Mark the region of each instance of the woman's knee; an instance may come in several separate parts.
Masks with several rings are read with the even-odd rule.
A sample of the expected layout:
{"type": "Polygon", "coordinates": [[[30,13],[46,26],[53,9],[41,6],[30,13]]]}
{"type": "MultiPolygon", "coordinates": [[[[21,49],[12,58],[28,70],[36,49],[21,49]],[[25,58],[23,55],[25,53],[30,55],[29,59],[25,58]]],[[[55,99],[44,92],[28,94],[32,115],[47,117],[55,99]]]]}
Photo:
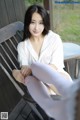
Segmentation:
{"type": "Polygon", "coordinates": [[[37,79],[33,76],[27,76],[25,79],[25,85],[29,84],[30,82],[31,84],[37,81],[37,79]]]}

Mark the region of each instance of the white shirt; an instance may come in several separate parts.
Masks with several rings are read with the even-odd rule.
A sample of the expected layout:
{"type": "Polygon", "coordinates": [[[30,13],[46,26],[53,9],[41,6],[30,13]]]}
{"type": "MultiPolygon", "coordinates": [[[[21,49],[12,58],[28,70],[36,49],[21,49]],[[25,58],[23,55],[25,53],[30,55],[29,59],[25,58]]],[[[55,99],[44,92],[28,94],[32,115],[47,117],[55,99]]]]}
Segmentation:
{"type": "Polygon", "coordinates": [[[25,41],[19,43],[17,47],[18,53],[18,60],[20,64],[20,66],[25,65],[32,65],[30,64],[37,61],[39,62],[47,64],[53,64],[59,69],[57,70],[62,70],[64,66],[63,57],[63,45],[61,39],[59,35],[55,33],[50,30],[48,34],[44,37],[44,41],[40,52],[40,55],[38,56],[31,43],[29,39],[25,39],[25,41]]]}

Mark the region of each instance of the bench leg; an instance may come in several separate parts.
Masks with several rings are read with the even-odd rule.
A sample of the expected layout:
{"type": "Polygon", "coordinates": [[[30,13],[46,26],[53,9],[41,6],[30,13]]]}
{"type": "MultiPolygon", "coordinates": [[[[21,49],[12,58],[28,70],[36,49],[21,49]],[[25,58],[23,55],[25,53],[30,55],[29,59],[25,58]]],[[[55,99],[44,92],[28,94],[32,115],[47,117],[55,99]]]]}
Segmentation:
{"type": "Polygon", "coordinates": [[[76,63],[75,68],[74,78],[76,78],[76,80],[79,76],[79,61],[80,59],[76,59],[76,63]]]}
{"type": "Polygon", "coordinates": [[[70,71],[69,62],[67,61],[65,61],[65,69],[70,75],[70,71]]]}

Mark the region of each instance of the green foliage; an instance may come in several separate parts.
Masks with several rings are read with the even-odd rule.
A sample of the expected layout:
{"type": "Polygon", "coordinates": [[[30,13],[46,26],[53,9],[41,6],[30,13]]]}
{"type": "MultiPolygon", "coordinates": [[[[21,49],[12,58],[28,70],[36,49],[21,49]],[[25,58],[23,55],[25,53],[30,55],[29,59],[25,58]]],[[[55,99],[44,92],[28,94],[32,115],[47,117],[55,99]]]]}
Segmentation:
{"type": "Polygon", "coordinates": [[[53,15],[54,19],[53,18],[54,25],[54,31],[58,33],[61,37],[63,41],[67,41],[71,42],[78,43],[80,44],[80,5],[78,4],[76,5],[71,6],[73,5],[55,5],[57,6],[53,9],[54,11],[54,17],[53,15]]]}
{"type": "Polygon", "coordinates": [[[42,0],[24,0],[27,1],[31,4],[40,3],[41,3],[44,1],[42,0]]]}

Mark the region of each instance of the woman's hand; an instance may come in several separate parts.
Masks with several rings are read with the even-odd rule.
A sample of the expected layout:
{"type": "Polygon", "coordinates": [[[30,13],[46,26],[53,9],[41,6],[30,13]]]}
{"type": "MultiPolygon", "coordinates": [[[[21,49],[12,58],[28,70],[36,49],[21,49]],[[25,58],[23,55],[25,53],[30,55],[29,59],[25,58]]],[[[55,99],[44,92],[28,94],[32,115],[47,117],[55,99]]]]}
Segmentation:
{"type": "Polygon", "coordinates": [[[29,66],[24,66],[20,69],[22,70],[18,70],[14,69],[12,72],[13,77],[19,82],[24,84],[24,80],[26,76],[30,75],[32,72],[29,66]]]}
{"type": "Polygon", "coordinates": [[[12,72],[13,77],[19,82],[24,84],[24,77],[21,72],[21,70],[17,70],[15,68],[12,72]]]}
{"type": "Polygon", "coordinates": [[[21,71],[21,72],[24,77],[24,78],[32,73],[31,68],[28,66],[22,66],[21,71]]]}

